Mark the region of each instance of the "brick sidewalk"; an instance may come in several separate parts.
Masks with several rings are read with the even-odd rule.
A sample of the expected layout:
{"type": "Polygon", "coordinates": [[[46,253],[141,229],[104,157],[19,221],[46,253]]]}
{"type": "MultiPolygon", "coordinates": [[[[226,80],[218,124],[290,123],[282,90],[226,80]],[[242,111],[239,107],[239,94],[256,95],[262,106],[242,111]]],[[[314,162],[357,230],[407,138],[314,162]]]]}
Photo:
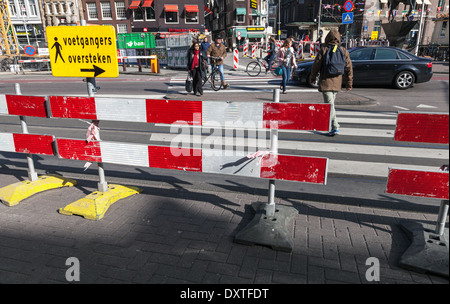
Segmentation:
{"type": "MultiPolygon", "coordinates": [[[[96,190],[96,182],[79,179],[76,187],[48,191],[29,198],[13,208],[0,204],[0,283],[66,283],[65,275],[68,268],[65,264],[68,257],[77,257],[80,262],[80,283],[172,283],[263,284],[268,283],[295,284],[368,283],[365,278],[367,257],[377,257],[380,262],[380,283],[448,284],[448,280],[440,277],[408,271],[398,267],[398,260],[410,243],[398,225],[400,219],[413,219],[433,224],[437,215],[289,199],[277,199],[277,203],[297,208],[298,214],[291,223],[289,229],[294,240],[293,253],[280,252],[261,246],[247,246],[234,243],[233,238],[253,217],[250,204],[256,201],[266,202],[267,197],[233,192],[218,192],[186,190],[178,185],[156,185],[148,183],[143,189],[143,193],[123,200],[112,205],[102,220],[93,221],[77,216],[67,216],[57,213],[58,209],[96,190]]],[[[0,188],[26,178],[26,172],[6,169],[0,175],[0,188]]]]}

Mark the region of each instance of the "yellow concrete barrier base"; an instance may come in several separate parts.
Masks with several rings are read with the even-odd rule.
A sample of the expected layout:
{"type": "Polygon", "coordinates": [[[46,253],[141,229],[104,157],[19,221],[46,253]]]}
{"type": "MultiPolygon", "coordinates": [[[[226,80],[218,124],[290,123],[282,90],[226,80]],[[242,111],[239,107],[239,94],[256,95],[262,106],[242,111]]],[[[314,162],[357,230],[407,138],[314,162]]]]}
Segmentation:
{"type": "Polygon", "coordinates": [[[91,220],[97,220],[101,219],[112,204],[119,200],[142,192],[142,189],[135,187],[110,184],[108,187],[108,191],[104,192],[95,191],[87,196],[72,203],[63,208],[59,209],[59,213],[67,215],[79,215],[91,220]]]}
{"type": "Polygon", "coordinates": [[[76,181],[71,179],[65,178],[61,176],[57,175],[43,175],[39,176],[38,180],[32,182],[28,180],[23,181],[9,185],[0,189],[0,201],[8,206],[15,206],[21,201],[37,193],[52,189],[63,187],[70,187],[76,185],[76,181]]]}

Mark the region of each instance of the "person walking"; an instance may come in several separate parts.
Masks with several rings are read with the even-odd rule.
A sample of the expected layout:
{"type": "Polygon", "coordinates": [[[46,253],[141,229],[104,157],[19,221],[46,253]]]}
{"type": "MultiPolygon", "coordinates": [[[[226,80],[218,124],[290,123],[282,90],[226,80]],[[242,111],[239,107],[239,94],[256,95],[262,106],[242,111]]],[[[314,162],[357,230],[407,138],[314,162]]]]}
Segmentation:
{"type": "Polygon", "coordinates": [[[188,62],[187,67],[191,74],[193,81],[193,94],[199,96],[203,95],[202,80],[203,60],[203,54],[200,50],[200,46],[198,42],[194,42],[188,52],[188,62]]]}
{"type": "MultiPolygon", "coordinates": [[[[204,58],[207,59],[207,55],[206,52],[208,49],[210,45],[209,40],[208,42],[208,37],[205,36],[203,39],[203,40],[200,45],[200,50],[203,54],[204,58]]],[[[207,73],[208,71],[208,66],[204,67],[203,67],[207,73]]],[[[209,65],[209,60],[208,63],[209,65]]]]}
{"type": "Polygon", "coordinates": [[[222,36],[218,35],[215,39],[215,43],[211,44],[206,52],[208,58],[212,57],[216,57],[220,58],[216,60],[211,62],[211,64],[215,64],[218,68],[221,76],[222,85],[224,89],[226,89],[230,86],[226,83],[223,68],[223,60],[227,55],[226,48],[224,44],[223,45],[223,40],[222,36]]]}
{"type": "Polygon", "coordinates": [[[269,39],[269,50],[267,55],[264,59],[266,60],[268,64],[268,68],[266,68],[266,73],[271,70],[272,65],[275,58],[277,54],[276,51],[276,42],[272,35],[269,39]]]}
{"type": "Polygon", "coordinates": [[[319,87],[318,89],[323,95],[324,102],[331,104],[331,111],[332,129],[329,135],[332,136],[338,134],[340,126],[336,118],[335,103],[336,95],[340,90],[341,92],[343,75],[325,75],[324,70],[324,66],[325,58],[330,48],[335,50],[339,47],[343,53],[345,59],[344,76],[346,79],[346,90],[347,92],[351,90],[353,85],[353,72],[352,63],[347,49],[341,46],[341,35],[336,29],[332,29],[327,35],[323,46],[318,53],[313,64],[310,77],[311,81],[314,81],[320,73],[319,80],[319,87]]]}
{"type": "Polygon", "coordinates": [[[292,40],[288,38],[284,42],[282,46],[279,50],[277,54],[277,58],[278,64],[282,70],[282,81],[280,85],[280,89],[281,89],[283,94],[286,94],[286,85],[290,78],[291,67],[297,67],[297,65],[294,51],[291,46],[292,40]]]}

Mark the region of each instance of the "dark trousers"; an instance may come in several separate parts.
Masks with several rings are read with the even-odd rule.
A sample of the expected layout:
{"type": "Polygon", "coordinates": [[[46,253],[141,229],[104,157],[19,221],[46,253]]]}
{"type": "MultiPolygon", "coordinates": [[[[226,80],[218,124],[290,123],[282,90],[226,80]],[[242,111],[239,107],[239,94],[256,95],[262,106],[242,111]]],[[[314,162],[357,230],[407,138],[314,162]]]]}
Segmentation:
{"type": "Polygon", "coordinates": [[[193,93],[195,94],[199,93],[203,94],[202,81],[202,73],[200,69],[201,68],[194,68],[191,72],[191,73],[193,80],[193,93]]]}

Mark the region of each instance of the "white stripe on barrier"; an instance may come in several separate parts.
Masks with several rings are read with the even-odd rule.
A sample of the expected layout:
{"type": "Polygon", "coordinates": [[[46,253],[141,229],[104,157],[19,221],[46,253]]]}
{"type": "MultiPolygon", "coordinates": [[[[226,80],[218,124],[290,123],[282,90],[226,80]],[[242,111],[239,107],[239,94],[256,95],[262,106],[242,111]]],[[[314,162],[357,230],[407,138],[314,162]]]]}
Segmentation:
{"type": "Polygon", "coordinates": [[[100,145],[102,161],[106,163],[113,163],[123,165],[149,167],[148,145],[126,143],[112,142],[105,142],[101,141],[100,145]]]}
{"type": "Polygon", "coordinates": [[[14,141],[13,134],[7,133],[0,133],[0,151],[11,152],[15,152],[15,146],[14,141]]]}
{"type": "Polygon", "coordinates": [[[203,126],[217,126],[217,124],[224,126],[231,123],[236,124],[239,126],[243,126],[246,124],[253,123],[253,126],[246,126],[249,127],[255,127],[262,128],[263,118],[263,103],[255,102],[234,102],[230,103],[212,102],[205,102],[203,105],[203,126]]]}
{"type": "Polygon", "coordinates": [[[4,95],[0,95],[0,114],[9,114],[6,100],[6,96],[4,95]]]}
{"type": "Polygon", "coordinates": [[[259,159],[247,159],[247,153],[242,151],[219,151],[211,149],[202,149],[202,173],[214,173],[235,175],[239,176],[256,177],[260,178],[261,166],[259,159]],[[230,152],[230,155],[225,154],[228,152],[230,152]]]}
{"type": "Polygon", "coordinates": [[[95,97],[95,103],[97,118],[100,120],[125,121],[143,122],[147,122],[146,113],[146,99],[128,98],[115,98],[95,97]]]}

